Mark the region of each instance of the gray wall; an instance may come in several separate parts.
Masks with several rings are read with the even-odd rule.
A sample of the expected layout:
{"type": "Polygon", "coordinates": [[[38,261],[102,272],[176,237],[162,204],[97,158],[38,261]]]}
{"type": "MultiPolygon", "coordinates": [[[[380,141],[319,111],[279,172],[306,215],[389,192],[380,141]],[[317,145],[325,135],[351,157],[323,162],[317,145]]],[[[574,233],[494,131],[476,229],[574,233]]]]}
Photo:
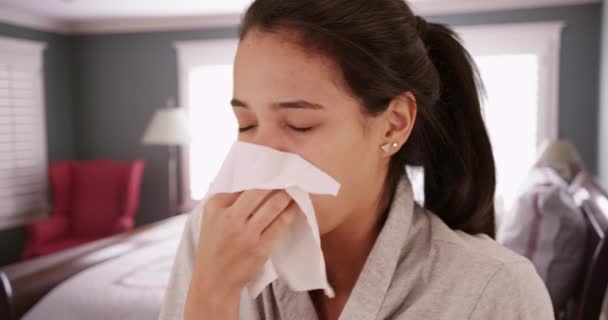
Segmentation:
{"type": "Polygon", "coordinates": [[[454,16],[430,17],[430,20],[456,25],[525,22],[534,22],[558,20],[563,20],[566,24],[562,37],[560,57],[559,106],[559,123],[558,130],[560,138],[565,138],[571,140],[579,151],[588,169],[597,174],[598,106],[599,53],[600,49],[599,43],[601,20],[601,3],[585,5],[485,13],[483,14],[470,14],[454,16]]]}
{"type": "MultiPolygon", "coordinates": [[[[17,27],[0,23],[0,36],[27,39],[46,42],[47,46],[43,56],[45,89],[46,120],[48,143],[48,155],[49,161],[74,158],[74,111],[72,78],[74,65],[72,59],[71,41],[69,37],[30,29],[17,27]]],[[[0,230],[0,265],[14,261],[19,255],[22,250],[25,240],[25,235],[22,228],[13,228],[5,230],[0,230]]]]}
{"type": "Polygon", "coordinates": [[[80,159],[89,159],[101,157],[108,157],[116,159],[130,159],[143,156],[148,162],[142,184],[140,210],[137,216],[137,225],[143,224],[165,218],[168,212],[167,193],[167,150],[161,146],[145,146],[140,144],[140,138],[155,110],[162,107],[167,97],[178,97],[177,70],[177,58],[173,43],[180,40],[236,37],[236,29],[219,29],[214,30],[78,36],[74,41],[78,56],[76,62],[76,84],[75,89],[78,105],[75,130],[79,134],[76,143],[76,153],[80,159]]]}
{"type": "Polygon", "coordinates": [[[603,0],[603,22],[602,26],[601,59],[600,105],[599,126],[599,130],[598,163],[600,180],[604,188],[608,189],[608,2],[603,0]]]}
{"type": "MultiPolygon", "coordinates": [[[[111,158],[122,160],[142,157],[148,161],[143,180],[140,208],[137,218],[138,225],[162,219],[167,214],[166,154],[164,148],[140,145],[139,139],[154,111],[162,105],[166,97],[178,97],[176,53],[172,46],[173,41],[232,37],[236,37],[236,29],[197,30],[124,34],[85,35],[65,37],[0,25],[0,34],[13,32],[14,36],[31,37],[51,37],[58,42],[56,51],[49,51],[50,57],[45,56],[57,76],[52,78],[47,73],[47,95],[56,97],[48,107],[55,112],[49,112],[49,131],[55,130],[53,140],[49,134],[50,151],[56,158],[73,156],[78,159],[111,158]]],[[[563,36],[560,71],[560,135],[570,139],[577,145],[591,170],[596,171],[598,96],[598,84],[600,4],[588,5],[429,17],[430,20],[458,25],[563,20],[568,24],[563,36]]],[[[0,262],[16,258],[9,255],[21,249],[23,238],[16,230],[11,233],[0,233],[0,243],[11,243],[11,250],[0,249],[0,262]]]]}

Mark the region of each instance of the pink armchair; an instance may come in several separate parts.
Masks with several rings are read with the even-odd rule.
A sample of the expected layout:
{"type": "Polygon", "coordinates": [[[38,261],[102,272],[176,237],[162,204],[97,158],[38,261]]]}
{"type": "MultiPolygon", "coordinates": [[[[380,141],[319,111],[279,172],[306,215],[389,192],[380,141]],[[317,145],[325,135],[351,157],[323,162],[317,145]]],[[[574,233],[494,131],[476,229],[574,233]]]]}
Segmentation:
{"type": "Polygon", "coordinates": [[[139,205],[139,195],[141,182],[145,161],[140,159],[126,163],[109,160],[77,161],[65,161],[52,163],[49,167],[49,175],[53,198],[52,209],[49,219],[35,222],[25,226],[28,242],[22,255],[22,259],[43,255],[58,251],[87,242],[129,230],[133,228],[135,215],[139,205]]]}

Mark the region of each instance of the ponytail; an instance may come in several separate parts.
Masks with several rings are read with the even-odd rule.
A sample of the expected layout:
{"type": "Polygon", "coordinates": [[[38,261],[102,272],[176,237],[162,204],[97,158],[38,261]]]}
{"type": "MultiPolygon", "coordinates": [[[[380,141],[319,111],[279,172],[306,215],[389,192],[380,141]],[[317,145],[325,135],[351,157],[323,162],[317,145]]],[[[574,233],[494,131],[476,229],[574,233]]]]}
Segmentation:
{"type": "Polygon", "coordinates": [[[418,18],[419,33],[440,80],[438,100],[427,116],[418,123],[419,134],[422,138],[421,153],[424,172],[425,207],[439,215],[450,227],[470,233],[484,233],[494,237],[494,222],[495,167],[491,144],[482,117],[478,87],[481,83],[477,71],[470,55],[462,45],[455,33],[446,26],[439,24],[421,22],[418,18]]]}
{"type": "Polygon", "coordinates": [[[398,152],[392,156],[386,181],[389,195],[393,194],[408,165],[424,167],[425,207],[439,216],[448,226],[471,234],[482,233],[494,236],[494,211],[495,169],[490,143],[481,114],[476,70],[469,55],[451,30],[444,25],[429,23],[414,15],[404,0],[303,0],[299,1],[273,0],[255,0],[246,12],[239,31],[241,39],[253,28],[270,31],[283,28],[295,31],[300,35],[298,40],[303,47],[319,51],[337,62],[348,88],[360,101],[368,115],[373,116],[383,113],[394,98],[410,90],[416,98],[417,116],[410,138],[398,152]]]}

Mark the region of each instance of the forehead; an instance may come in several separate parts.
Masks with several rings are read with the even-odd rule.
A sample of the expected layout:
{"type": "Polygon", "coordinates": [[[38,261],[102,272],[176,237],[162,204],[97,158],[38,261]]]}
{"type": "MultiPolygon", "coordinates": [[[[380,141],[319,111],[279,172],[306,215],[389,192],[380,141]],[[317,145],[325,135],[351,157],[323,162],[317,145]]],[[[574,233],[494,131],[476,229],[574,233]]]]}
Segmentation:
{"type": "Polygon", "coordinates": [[[264,32],[253,29],[247,33],[245,37],[239,44],[235,60],[234,71],[234,82],[235,97],[245,99],[252,99],[266,102],[271,101],[299,98],[319,99],[329,101],[340,99],[349,99],[349,95],[342,84],[341,75],[335,63],[327,57],[311,50],[307,50],[298,44],[294,35],[287,32],[264,32]]]}

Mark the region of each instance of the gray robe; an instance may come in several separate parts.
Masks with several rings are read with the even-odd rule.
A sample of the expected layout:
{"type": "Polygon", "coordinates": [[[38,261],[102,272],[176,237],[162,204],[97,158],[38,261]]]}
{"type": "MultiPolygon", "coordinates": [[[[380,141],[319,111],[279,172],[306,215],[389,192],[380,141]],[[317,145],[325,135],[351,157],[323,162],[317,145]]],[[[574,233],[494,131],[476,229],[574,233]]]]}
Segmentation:
{"type": "MultiPolygon", "coordinates": [[[[422,208],[414,201],[410,182],[405,176],[399,184],[385,223],[340,316],[340,320],[404,319],[444,319],[448,320],[471,319],[508,319],[535,320],[554,319],[552,308],[546,288],[530,262],[526,259],[501,246],[485,235],[472,236],[449,228],[436,215],[422,208]]],[[[291,291],[281,279],[277,279],[253,301],[242,295],[239,319],[264,320],[318,320],[316,312],[308,293],[291,291]]],[[[188,218],[172,271],[159,319],[164,320],[182,319],[184,305],[191,277],[200,225],[200,214],[195,213],[188,218]]]]}

